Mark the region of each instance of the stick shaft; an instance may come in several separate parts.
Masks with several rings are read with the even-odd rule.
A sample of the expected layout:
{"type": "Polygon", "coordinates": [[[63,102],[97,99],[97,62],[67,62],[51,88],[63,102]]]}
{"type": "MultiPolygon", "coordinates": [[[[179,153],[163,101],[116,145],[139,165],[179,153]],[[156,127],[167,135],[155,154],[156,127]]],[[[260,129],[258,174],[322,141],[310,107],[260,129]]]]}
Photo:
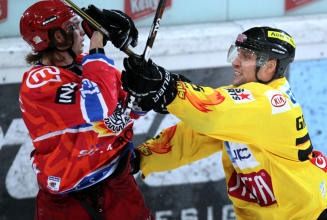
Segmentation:
{"type": "Polygon", "coordinates": [[[145,48],[143,55],[144,60],[143,63],[144,66],[146,62],[148,62],[152,49],[157,33],[160,26],[161,19],[163,15],[165,8],[167,0],[160,0],[152,25],[147,42],[145,48]]]}

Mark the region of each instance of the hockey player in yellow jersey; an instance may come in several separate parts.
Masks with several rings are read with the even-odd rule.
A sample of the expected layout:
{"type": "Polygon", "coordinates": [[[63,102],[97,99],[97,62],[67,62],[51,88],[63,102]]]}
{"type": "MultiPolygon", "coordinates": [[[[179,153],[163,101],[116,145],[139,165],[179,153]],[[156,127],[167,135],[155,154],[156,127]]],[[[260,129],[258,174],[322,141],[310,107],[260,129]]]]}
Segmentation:
{"type": "Polygon", "coordinates": [[[237,219],[270,220],[283,220],[300,219],[306,220],[327,219],[326,203],[327,199],[326,194],[327,168],[325,155],[313,149],[301,108],[296,100],[288,82],[284,76],[285,72],[294,59],[295,53],[295,43],[290,35],[284,31],[268,27],[254,27],[238,35],[235,43],[229,50],[227,60],[233,64],[235,74],[232,85],[215,89],[207,87],[202,87],[186,82],[185,78],[174,74],[155,64],[150,60],[145,68],[137,65],[138,58],[134,56],[124,59],[125,70],[122,76],[123,86],[126,91],[140,99],[139,106],[146,111],[153,109],[162,112],[166,109],[182,121],[178,124],[164,130],[156,137],[137,147],[140,153],[140,167],[144,178],[151,173],[171,170],[208,156],[222,150],[222,161],[226,177],[228,194],[233,204],[237,219]]]}

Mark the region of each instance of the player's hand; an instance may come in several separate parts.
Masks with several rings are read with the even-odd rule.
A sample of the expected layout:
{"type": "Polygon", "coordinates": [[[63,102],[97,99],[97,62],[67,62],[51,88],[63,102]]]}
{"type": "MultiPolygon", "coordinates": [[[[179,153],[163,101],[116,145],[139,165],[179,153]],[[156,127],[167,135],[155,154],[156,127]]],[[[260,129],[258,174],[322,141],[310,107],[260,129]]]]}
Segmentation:
{"type": "Polygon", "coordinates": [[[139,105],[143,111],[148,111],[152,109],[158,109],[163,108],[171,103],[174,99],[177,93],[177,89],[173,86],[176,85],[176,81],[170,72],[162,67],[158,66],[150,59],[145,68],[141,66],[142,58],[137,55],[133,55],[128,58],[124,58],[124,63],[125,71],[122,72],[122,81],[123,89],[132,95],[136,97],[141,98],[139,105]]]}
{"type": "MultiPolygon", "coordinates": [[[[102,10],[93,5],[89,5],[88,8],[83,8],[82,10],[101,25],[103,27],[110,32],[110,39],[115,47],[116,47],[122,51],[125,51],[128,47],[130,45],[133,47],[137,46],[138,40],[138,31],[135,26],[134,23],[130,17],[124,13],[118,10],[108,10],[104,9],[102,10]]],[[[85,21],[83,21],[82,26],[85,32],[89,37],[92,36],[92,31],[96,31],[85,21]]],[[[105,44],[108,39],[109,38],[105,38],[104,46],[105,44]]]]}

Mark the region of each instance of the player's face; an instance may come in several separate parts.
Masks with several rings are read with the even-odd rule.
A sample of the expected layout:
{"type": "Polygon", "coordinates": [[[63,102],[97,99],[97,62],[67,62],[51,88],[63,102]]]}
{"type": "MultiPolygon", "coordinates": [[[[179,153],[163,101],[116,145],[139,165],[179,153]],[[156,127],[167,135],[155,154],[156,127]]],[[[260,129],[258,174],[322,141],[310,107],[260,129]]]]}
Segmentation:
{"type": "Polygon", "coordinates": [[[76,29],[73,31],[74,37],[74,43],[73,48],[72,48],[74,52],[75,52],[77,56],[83,53],[83,49],[84,45],[83,43],[85,34],[84,30],[82,29],[79,23],[79,22],[75,24],[74,24],[76,29]]]}
{"type": "Polygon", "coordinates": [[[255,75],[256,69],[256,58],[257,58],[256,54],[250,51],[244,49],[238,48],[237,51],[238,51],[238,55],[234,61],[233,60],[232,64],[234,68],[234,74],[235,72],[234,78],[232,82],[233,86],[238,87],[246,83],[253,82],[257,82],[255,75]]]}

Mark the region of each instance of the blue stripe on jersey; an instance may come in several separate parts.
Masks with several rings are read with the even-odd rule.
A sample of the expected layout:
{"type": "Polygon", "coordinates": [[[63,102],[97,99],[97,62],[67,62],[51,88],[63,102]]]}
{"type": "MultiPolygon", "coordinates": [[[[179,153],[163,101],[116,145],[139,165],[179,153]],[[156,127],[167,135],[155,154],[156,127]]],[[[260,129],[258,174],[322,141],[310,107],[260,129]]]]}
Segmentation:
{"type": "Polygon", "coordinates": [[[89,127],[93,127],[95,125],[88,123],[84,123],[86,124],[83,124],[71,127],[68,129],[76,129],[89,127]]]}
{"type": "Polygon", "coordinates": [[[143,116],[147,114],[148,112],[149,111],[143,112],[139,112],[132,109],[132,112],[137,115],[143,116]]]}
{"type": "Polygon", "coordinates": [[[83,110],[83,114],[87,113],[85,114],[87,115],[83,115],[84,118],[88,117],[89,121],[90,122],[94,122],[99,121],[103,119],[104,111],[101,101],[99,99],[99,95],[101,95],[101,92],[97,84],[87,79],[83,79],[82,83],[82,87],[80,90],[81,98],[82,98],[84,102],[81,107],[81,108],[85,108],[85,113],[83,110]]]}
{"type": "Polygon", "coordinates": [[[108,58],[107,57],[105,54],[100,53],[96,53],[91,55],[86,55],[82,60],[82,62],[83,66],[85,62],[92,60],[96,61],[97,60],[101,59],[103,62],[103,60],[107,62],[110,65],[114,66],[114,61],[108,58]]]}
{"type": "Polygon", "coordinates": [[[79,182],[78,186],[69,190],[58,194],[63,194],[86,188],[91,186],[99,182],[108,177],[106,174],[111,170],[114,165],[119,163],[120,160],[131,148],[133,151],[134,147],[133,141],[132,141],[128,143],[123,147],[122,152],[117,161],[109,166],[102,169],[101,168],[99,169],[95,172],[90,175],[84,177],[80,183],[79,182]]]}

